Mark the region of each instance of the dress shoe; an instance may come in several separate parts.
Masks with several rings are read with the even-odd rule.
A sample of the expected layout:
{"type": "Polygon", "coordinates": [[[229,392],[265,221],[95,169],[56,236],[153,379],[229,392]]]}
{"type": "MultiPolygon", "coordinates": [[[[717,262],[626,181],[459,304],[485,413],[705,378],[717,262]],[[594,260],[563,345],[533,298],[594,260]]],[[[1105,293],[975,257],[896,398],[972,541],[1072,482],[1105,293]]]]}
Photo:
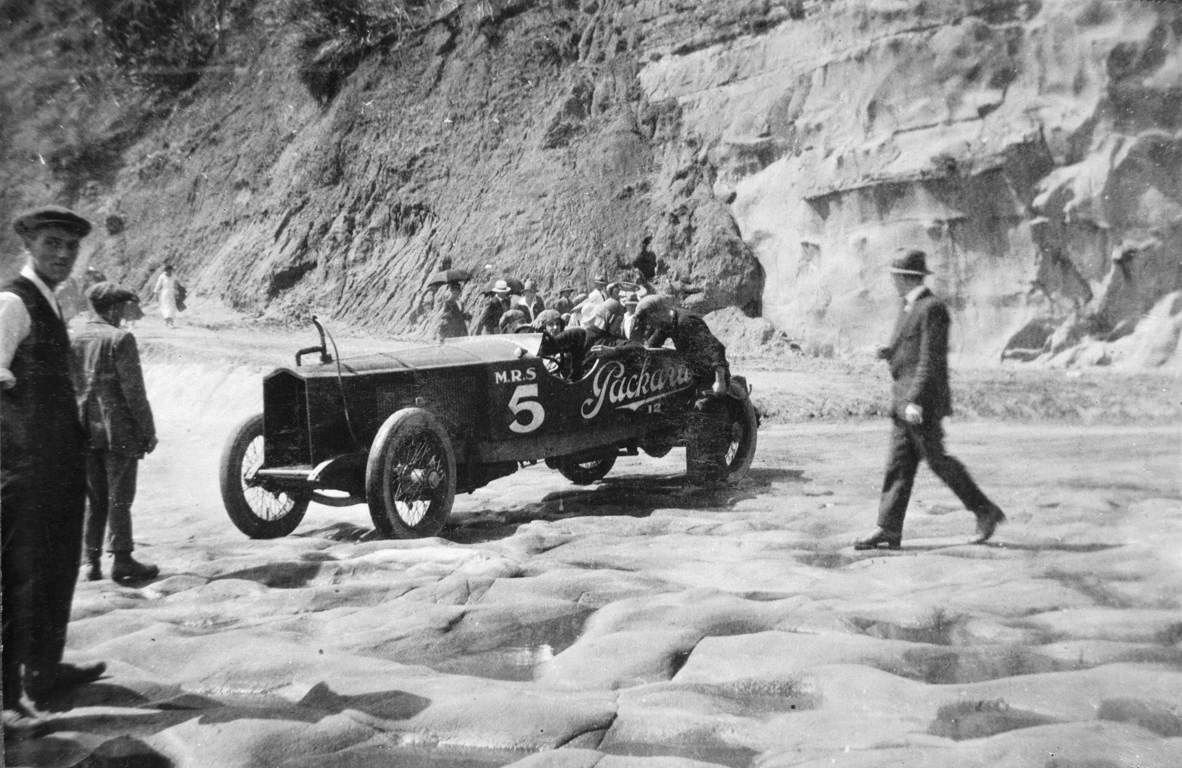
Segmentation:
{"type": "Polygon", "coordinates": [[[102,661],[83,664],[60,663],[45,670],[25,670],[24,685],[25,691],[31,701],[38,706],[61,694],[66,693],[73,689],[100,679],[106,671],[106,664],[102,661]]]}
{"type": "Polygon", "coordinates": [[[87,581],[98,581],[102,579],[101,561],[97,558],[87,560],[86,567],[85,577],[87,581]]]}
{"type": "Polygon", "coordinates": [[[10,707],[6,706],[3,711],[3,731],[5,744],[41,737],[48,732],[48,723],[36,712],[22,703],[18,703],[10,707]]]}
{"type": "Polygon", "coordinates": [[[982,544],[988,541],[993,535],[998,525],[1002,523],[1006,522],[1007,518],[1001,509],[996,505],[991,503],[984,511],[978,514],[977,525],[977,536],[970,542],[974,544],[982,544]]]}
{"type": "Polygon", "coordinates": [[[152,579],[159,575],[159,566],[137,562],[129,553],[116,553],[114,564],[111,571],[111,577],[113,581],[120,582],[142,581],[152,579]]]}
{"type": "Polygon", "coordinates": [[[890,549],[899,549],[901,545],[901,532],[892,532],[879,528],[870,535],[862,539],[854,541],[854,550],[864,550],[877,549],[883,547],[890,549]]]}

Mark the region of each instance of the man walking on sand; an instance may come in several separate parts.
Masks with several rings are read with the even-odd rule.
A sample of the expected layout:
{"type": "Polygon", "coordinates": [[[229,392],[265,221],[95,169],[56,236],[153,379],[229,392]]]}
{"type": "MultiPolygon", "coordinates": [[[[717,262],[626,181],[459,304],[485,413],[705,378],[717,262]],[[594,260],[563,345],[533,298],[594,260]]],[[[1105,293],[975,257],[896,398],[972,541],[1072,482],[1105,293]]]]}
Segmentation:
{"type": "Polygon", "coordinates": [[[119,326],[130,307],[139,303],[137,295],[110,282],[99,282],[85,294],[95,316],[72,339],[73,365],[72,372],[80,419],[87,436],[86,470],[89,502],[84,525],[84,552],[87,563],[86,580],[99,581],[102,577],[100,561],[105,537],[114,560],[111,572],[112,581],[123,582],[152,579],[160,573],[157,566],[140,563],[133,558],[131,507],[135,497],[139,459],[156,448],[157,440],[152,410],[148,401],[135,336],[119,326]]]}
{"type": "Polygon", "coordinates": [[[79,665],[62,662],[79,563],[86,489],[84,443],[70,373],[70,342],[53,289],[68,278],[78,257],[80,242],[91,231],[91,223],[72,211],[54,205],[28,211],[15,219],[14,228],[23,241],[27,260],[19,275],[0,289],[0,530],[3,546],[0,569],[3,585],[3,723],[5,740],[36,735],[44,726],[36,713],[22,702],[22,689],[36,706],[98,678],[106,671],[103,662],[79,665]]]}
{"type": "Polygon", "coordinates": [[[893,428],[880,504],[877,529],[868,536],[855,542],[854,548],[860,550],[880,548],[897,549],[901,546],[903,522],[919,463],[922,458],[977,519],[977,534],[972,543],[984,543],[992,537],[998,525],[1007,519],[1002,510],[985,496],[960,461],[945,452],[942,419],[951,413],[951,397],[948,378],[947,358],[950,318],[947,306],[923,284],[928,272],[924,251],[902,249],[890,269],[898,293],[904,302],[889,345],[878,350],[878,357],[888,362],[893,381],[891,413],[893,428]]]}

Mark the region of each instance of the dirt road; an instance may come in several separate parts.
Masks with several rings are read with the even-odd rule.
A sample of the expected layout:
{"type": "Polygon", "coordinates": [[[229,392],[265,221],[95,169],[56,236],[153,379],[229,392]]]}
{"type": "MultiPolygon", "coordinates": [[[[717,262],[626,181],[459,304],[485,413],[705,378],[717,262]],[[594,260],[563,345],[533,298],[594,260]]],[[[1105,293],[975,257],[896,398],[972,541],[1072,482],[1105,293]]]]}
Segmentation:
{"type": "MultiPolygon", "coordinates": [[[[230,355],[225,364],[153,352],[147,379],[160,424],[161,447],[143,463],[135,519],[138,554],[162,567],[161,579],[138,588],[80,582],[67,652],[75,659],[106,659],[110,677],[81,691],[51,718],[53,735],[7,748],[10,765],[115,765],[116,755],[138,755],[144,765],[221,766],[697,766],[1182,766],[1182,431],[1177,424],[1084,426],[983,421],[949,423],[949,445],[1011,516],[990,546],[966,546],[974,521],[930,474],[921,471],[901,552],[855,553],[849,542],[872,527],[888,429],[882,420],[766,427],[749,481],[726,492],[689,491],[682,485],[683,453],[623,460],[604,482],[584,489],[537,465],[457,500],[452,522],[438,539],[399,542],[377,539],[365,508],[312,507],[294,535],[274,541],[248,541],[230,524],[216,491],[219,446],[236,420],[259,409],[259,366],[230,355]]],[[[142,330],[146,346],[158,331],[150,323],[142,330]]]]}

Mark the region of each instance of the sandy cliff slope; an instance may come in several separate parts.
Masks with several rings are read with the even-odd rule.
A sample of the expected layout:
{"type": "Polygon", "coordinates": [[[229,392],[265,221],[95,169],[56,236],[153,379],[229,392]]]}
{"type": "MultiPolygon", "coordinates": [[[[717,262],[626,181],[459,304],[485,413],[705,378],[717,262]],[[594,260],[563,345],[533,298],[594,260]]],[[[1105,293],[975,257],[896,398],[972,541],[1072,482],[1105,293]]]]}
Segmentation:
{"type": "Polygon", "coordinates": [[[883,267],[900,244],[924,246],[956,313],[955,345],[974,357],[1104,362],[1120,357],[1147,366],[1174,359],[1180,327],[1171,293],[1182,288],[1182,148],[1179,144],[1182,12],[1170,3],[850,0],[598,0],[417,3],[439,11],[309,85],[298,71],[308,54],[285,1],[229,2],[216,51],[192,87],[167,101],[145,101],[102,69],[86,69],[85,45],[23,21],[6,26],[4,169],[12,181],[0,200],[2,211],[54,196],[114,225],[94,239],[94,263],[133,285],[146,286],[163,261],[172,260],[196,290],[279,318],[322,313],[405,333],[430,322],[419,298],[427,275],[442,257],[485,277],[485,267],[540,279],[544,294],[602,271],[618,275],[650,234],[665,288],[705,312],[729,305],[762,315],[791,336],[856,348],[879,340],[894,308],[883,267]],[[1064,359],[1061,352],[1130,335],[1146,314],[1154,314],[1152,337],[1064,359]]]}

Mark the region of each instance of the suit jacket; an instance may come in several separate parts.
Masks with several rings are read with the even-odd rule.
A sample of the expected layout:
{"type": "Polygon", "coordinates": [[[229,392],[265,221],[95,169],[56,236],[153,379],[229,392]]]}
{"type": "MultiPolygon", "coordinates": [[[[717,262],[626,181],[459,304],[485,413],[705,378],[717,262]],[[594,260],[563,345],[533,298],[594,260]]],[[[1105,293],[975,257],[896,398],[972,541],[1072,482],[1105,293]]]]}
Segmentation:
{"type": "Polygon", "coordinates": [[[147,397],[135,338],[130,332],[113,326],[100,318],[88,322],[72,341],[73,361],[72,371],[77,398],[78,413],[87,435],[90,450],[105,450],[128,456],[142,457],[155,434],[154,418],[147,397]]]}
{"type": "Polygon", "coordinates": [[[907,404],[914,403],[923,408],[925,420],[937,420],[951,414],[951,396],[949,384],[947,360],[950,317],[947,307],[941,300],[925,288],[908,311],[901,310],[886,356],[893,381],[892,390],[892,414],[901,417],[907,404]]]}

